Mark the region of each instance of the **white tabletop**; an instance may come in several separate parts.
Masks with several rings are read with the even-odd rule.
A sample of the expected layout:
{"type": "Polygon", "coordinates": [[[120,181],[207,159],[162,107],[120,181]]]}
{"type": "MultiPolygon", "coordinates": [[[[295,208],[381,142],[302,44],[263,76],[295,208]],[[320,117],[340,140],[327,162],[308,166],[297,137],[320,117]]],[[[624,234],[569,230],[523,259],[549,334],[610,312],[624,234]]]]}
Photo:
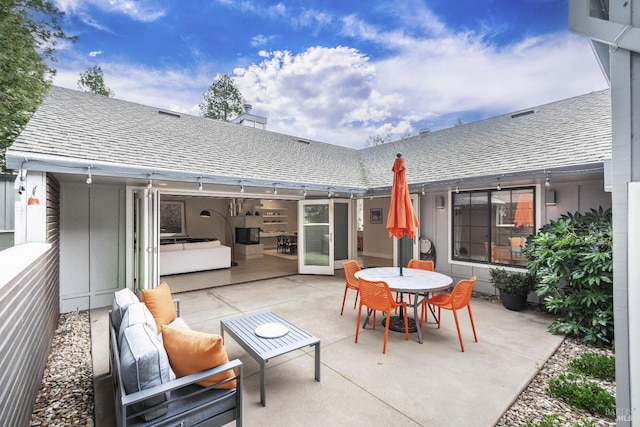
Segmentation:
{"type": "Polygon", "coordinates": [[[451,277],[437,272],[433,272],[425,270],[412,268],[403,268],[403,274],[401,277],[399,267],[377,267],[363,269],[355,273],[355,277],[371,281],[383,281],[387,283],[391,290],[414,293],[421,292],[430,292],[449,288],[453,280],[451,277]]]}

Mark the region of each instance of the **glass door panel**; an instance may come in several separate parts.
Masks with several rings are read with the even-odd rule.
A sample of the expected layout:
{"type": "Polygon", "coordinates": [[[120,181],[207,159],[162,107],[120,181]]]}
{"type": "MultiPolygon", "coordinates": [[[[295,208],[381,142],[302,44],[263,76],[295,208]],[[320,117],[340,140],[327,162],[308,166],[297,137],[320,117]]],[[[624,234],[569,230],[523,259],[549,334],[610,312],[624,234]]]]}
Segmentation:
{"type": "Polygon", "coordinates": [[[299,202],[299,213],[298,268],[300,274],[323,274],[330,275],[334,274],[333,217],[333,204],[331,200],[316,200],[312,201],[303,201],[299,202]]]}

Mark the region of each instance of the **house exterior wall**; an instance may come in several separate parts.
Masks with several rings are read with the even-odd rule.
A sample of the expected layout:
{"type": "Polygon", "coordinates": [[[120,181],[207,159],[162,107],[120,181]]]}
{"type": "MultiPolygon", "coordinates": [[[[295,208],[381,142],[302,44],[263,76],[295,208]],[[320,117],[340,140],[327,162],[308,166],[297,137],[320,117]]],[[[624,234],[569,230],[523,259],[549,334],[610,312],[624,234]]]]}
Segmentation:
{"type": "Polygon", "coordinates": [[[71,183],[61,182],[60,253],[60,311],[65,312],[103,307],[110,305],[115,291],[124,286],[125,278],[125,187],[114,185],[87,185],[83,183],[71,183]]]}
{"type": "Polygon", "coordinates": [[[29,425],[33,408],[41,382],[59,315],[58,296],[58,266],[57,247],[43,243],[30,243],[12,247],[0,253],[0,264],[13,267],[17,274],[7,281],[0,279],[0,305],[3,309],[0,325],[0,353],[2,357],[0,361],[0,398],[3,403],[0,409],[0,425],[7,426],[29,425]]]}
{"type": "Polygon", "coordinates": [[[0,174],[0,251],[14,245],[14,222],[15,200],[14,196],[15,192],[14,185],[16,177],[17,176],[0,174]]]}
{"type": "MultiPolygon", "coordinates": [[[[451,235],[449,191],[438,191],[428,193],[420,198],[421,218],[420,236],[428,238],[435,245],[437,258],[436,263],[436,270],[453,277],[454,283],[460,280],[475,275],[477,279],[474,290],[489,294],[497,294],[490,280],[489,270],[494,265],[473,263],[450,261],[450,245],[451,235]],[[445,209],[437,209],[436,202],[439,197],[444,197],[446,202],[445,209]]],[[[545,224],[560,217],[568,212],[585,212],[591,209],[597,209],[601,206],[605,209],[612,206],[610,193],[604,192],[604,179],[595,180],[555,183],[548,189],[542,185],[538,186],[538,204],[536,208],[538,224],[545,224]],[[556,191],[557,206],[545,206],[545,193],[547,189],[556,191]]],[[[503,187],[507,188],[509,184],[505,182],[503,187]]],[[[530,299],[538,299],[533,294],[530,299]]]]}

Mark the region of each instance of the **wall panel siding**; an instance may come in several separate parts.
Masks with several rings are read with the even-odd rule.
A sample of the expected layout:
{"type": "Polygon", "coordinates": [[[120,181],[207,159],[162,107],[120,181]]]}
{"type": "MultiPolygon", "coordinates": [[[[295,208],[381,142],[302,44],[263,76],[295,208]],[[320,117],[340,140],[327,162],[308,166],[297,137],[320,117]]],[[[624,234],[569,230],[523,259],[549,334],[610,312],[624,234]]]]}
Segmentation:
{"type": "Polygon", "coordinates": [[[95,185],[61,182],[60,223],[60,311],[65,312],[109,306],[113,298],[113,293],[125,284],[125,190],[124,186],[95,185]]]}

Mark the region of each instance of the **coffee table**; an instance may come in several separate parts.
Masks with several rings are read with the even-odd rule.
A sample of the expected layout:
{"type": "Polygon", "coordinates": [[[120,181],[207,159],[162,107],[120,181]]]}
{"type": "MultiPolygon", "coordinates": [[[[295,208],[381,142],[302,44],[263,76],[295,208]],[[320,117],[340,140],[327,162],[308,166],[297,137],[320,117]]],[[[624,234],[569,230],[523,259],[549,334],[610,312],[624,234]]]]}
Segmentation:
{"type": "MultiPolygon", "coordinates": [[[[320,340],[289,322],[276,314],[266,310],[221,320],[220,327],[222,338],[226,332],[247,351],[250,356],[260,364],[260,400],[262,405],[266,407],[266,364],[270,359],[302,348],[306,346],[315,346],[315,380],[320,382],[320,340]],[[288,329],[287,333],[281,336],[272,338],[265,338],[256,334],[256,328],[269,324],[276,324],[283,325],[288,329]]],[[[259,330],[260,335],[265,335],[263,331],[259,330]]]]}

